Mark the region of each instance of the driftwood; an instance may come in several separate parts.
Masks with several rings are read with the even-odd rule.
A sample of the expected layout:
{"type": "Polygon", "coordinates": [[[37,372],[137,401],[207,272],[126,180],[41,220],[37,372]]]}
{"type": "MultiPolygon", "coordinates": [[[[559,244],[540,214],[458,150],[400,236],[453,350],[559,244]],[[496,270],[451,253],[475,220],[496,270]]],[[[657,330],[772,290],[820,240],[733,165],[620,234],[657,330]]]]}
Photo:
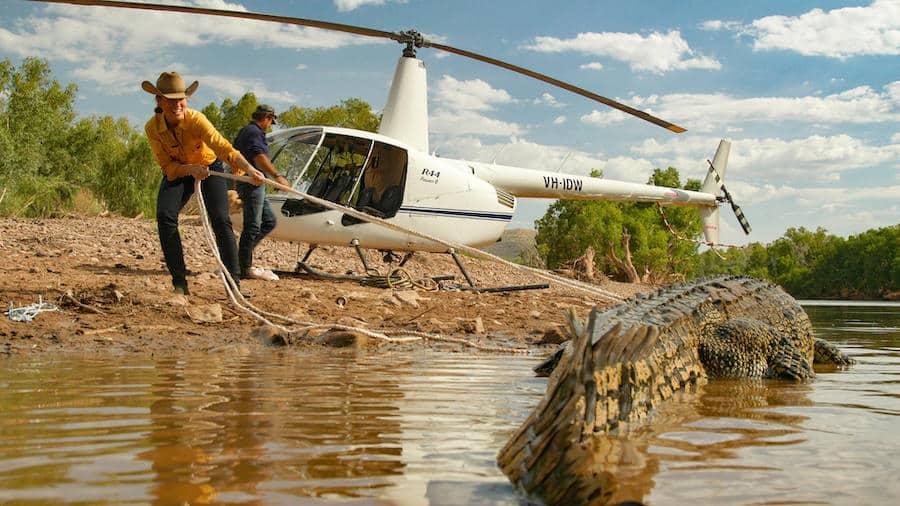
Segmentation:
{"type": "Polygon", "coordinates": [[[624,251],[624,259],[619,259],[615,252],[615,247],[613,241],[608,242],[609,251],[607,257],[617,268],[621,272],[624,274],[628,282],[632,283],[636,283],[640,282],[640,278],[633,263],[632,256],[630,249],[630,240],[631,236],[627,229],[623,228],[622,242],[624,251]]]}

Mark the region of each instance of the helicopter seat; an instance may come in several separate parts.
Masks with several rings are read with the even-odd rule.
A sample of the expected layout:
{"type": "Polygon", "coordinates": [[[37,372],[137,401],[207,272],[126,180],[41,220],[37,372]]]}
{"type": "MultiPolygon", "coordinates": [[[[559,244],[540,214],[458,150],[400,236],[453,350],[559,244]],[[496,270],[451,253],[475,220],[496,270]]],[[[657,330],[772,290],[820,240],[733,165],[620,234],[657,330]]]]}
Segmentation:
{"type": "Polygon", "coordinates": [[[399,185],[394,185],[387,188],[382,195],[382,197],[377,207],[386,217],[391,217],[395,215],[399,209],[402,203],[402,191],[399,185]]]}
{"type": "Polygon", "coordinates": [[[374,188],[366,187],[361,190],[357,199],[356,206],[355,206],[357,210],[362,210],[367,207],[371,207],[373,203],[374,195],[374,188]]]}
{"type": "Polygon", "coordinates": [[[329,188],[327,192],[323,198],[326,200],[337,203],[341,196],[349,189],[353,182],[350,172],[346,172],[337,178],[329,188]]]}

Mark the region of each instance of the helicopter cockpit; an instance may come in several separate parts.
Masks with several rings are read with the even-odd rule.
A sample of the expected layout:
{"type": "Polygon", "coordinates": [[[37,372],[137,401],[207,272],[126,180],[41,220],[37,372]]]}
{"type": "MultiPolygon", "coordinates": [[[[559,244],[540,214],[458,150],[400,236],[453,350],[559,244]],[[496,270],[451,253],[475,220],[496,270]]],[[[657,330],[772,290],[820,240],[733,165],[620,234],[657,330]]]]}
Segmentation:
{"type": "MultiPolygon", "coordinates": [[[[375,140],[346,134],[331,132],[318,128],[302,128],[294,135],[281,136],[273,142],[273,164],[290,181],[293,188],[318,198],[354,208],[380,218],[390,218],[396,214],[402,202],[407,164],[407,153],[405,149],[375,140]]],[[[281,213],[285,216],[299,216],[321,212],[327,210],[324,206],[302,199],[288,198],[282,206],[281,213]]],[[[345,215],[341,220],[345,226],[360,223],[360,220],[345,215]]]]}

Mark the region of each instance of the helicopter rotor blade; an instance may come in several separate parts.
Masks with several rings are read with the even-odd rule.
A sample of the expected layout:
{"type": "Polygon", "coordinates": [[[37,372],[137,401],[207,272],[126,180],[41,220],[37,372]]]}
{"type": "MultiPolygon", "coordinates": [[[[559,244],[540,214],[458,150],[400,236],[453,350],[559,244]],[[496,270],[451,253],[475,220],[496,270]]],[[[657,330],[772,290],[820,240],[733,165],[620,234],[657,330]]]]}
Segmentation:
{"type": "Polygon", "coordinates": [[[402,36],[397,33],[372,29],[350,25],[300,18],[250,12],[175,5],[170,5],[110,0],[28,0],[35,2],[105,7],[128,8],[132,9],[200,14],[263,21],[305,26],[359,35],[399,40],[402,36]]]}
{"type": "Polygon", "coordinates": [[[298,25],[365,36],[391,39],[412,46],[433,48],[503,68],[544,82],[603,104],[677,133],[685,133],[686,129],[601,95],[531,70],[493,58],[466,50],[428,41],[415,31],[391,32],[350,25],[300,18],[249,12],[174,5],[169,5],[110,0],[28,0],[36,2],[136,9],[210,15],[298,25]]]}
{"type": "Polygon", "coordinates": [[[584,89],[537,72],[486,56],[450,46],[425,41],[425,46],[438,49],[493,65],[528,76],[604,104],[662,127],[676,133],[683,133],[686,129],[616,101],[584,89]]]}

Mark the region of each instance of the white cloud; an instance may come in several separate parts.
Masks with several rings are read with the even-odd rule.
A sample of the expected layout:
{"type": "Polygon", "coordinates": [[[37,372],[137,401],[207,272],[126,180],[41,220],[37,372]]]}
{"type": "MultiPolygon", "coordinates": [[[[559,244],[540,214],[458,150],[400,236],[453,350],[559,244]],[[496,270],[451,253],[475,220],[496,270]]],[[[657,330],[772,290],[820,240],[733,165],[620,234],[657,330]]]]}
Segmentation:
{"type": "MultiPolygon", "coordinates": [[[[139,75],[135,70],[124,65],[118,60],[97,59],[83,61],[80,66],[72,71],[73,76],[83,81],[96,83],[102,87],[104,95],[122,95],[135,93],[138,88],[137,83],[146,80],[155,81],[157,76],[151,76],[139,75]]],[[[169,66],[168,69],[177,70],[174,66],[169,66]]]]}
{"type": "Polygon", "coordinates": [[[495,104],[504,104],[513,102],[511,95],[504,90],[494,88],[484,81],[479,79],[463,81],[458,80],[448,75],[444,75],[438,83],[434,93],[436,100],[446,107],[453,110],[481,111],[492,110],[495,104]]]}
{"type": "Polygon", "coordinates": [[[563,107],[563,104],[558,101],[552,94],[544,92],[540,97],[533,100],[533,103],[537,105],[544,105],[556,108],[563,107]]]}
{"type": "Polygon", "coordinates": [[[265,80],[261,79],[245,79],[219,75],[204,75],[194,77],[198,80],[205,86],[213,90],[220,100],[227,98],[240,97],[249,92],[254,93],[258,100],[262,101],[278,103],[296,103],[297,97],[290,93],[281,91],[271,90],[266,85],[265,80]]]}
{"type": "Polygon", "coordinates": [[[701,23],[700,28],[709,31],[736,31],[742,28],[743,26],[740,22],[734,21],[713,20],[709,20],[701,23]]]}
{"type": "Polygon", "coordinates": [[[603,69],[604,68],[602,64],[598,62],[591,62],[589,63],[580,65],[579,68],[585,70],[594,70],[598,71],[603,69]]]}
{"type": "Polygon", "coordinates": [[[430,132],[452,136],[469,135],[510,136],[521,135],[525,130],[515,122],[508,122],[488,117],[482,113],[494,110],[496,105],[515,102],[510,94],[504,90],[494,88],[484,81],[479,79],[462,81],[445,74],[438,83],[433,96],[437,106],[429,118],[430,132]]]}
{"type": "MultiPolygon", "coordinates": [[[[846,124],[882,123],[900,121],[900,80],[886,86],[881,94],[866,85],[826,96],[737,98],[724,94],[678,94],[644,97],[635,96],[623,102],[682,125],[693,131],[709,131],[729,125],[750,122],[799,121],[811,123],[846,124]]],[[[603,125],[621,121],[630,117],[618,111],[595,111],[581,117],[583,122],[603,125]]]]}
{"type": "Polygon", "coordinates": [[[556,53],[572,51],[593,56],[604,56],[628,63],[633,70],[661,73],[677,70],[695,69],[707,69],[716,70],[721,68],[721,64],[713,58],[696,54],[682,37],[679,31],[671,31],[665,34],[654,32],[646,36],[634,33],[606,32],[579,33],[575,38],[563,39],[547,36],[536,37],[532,43],[523,48],[540,52],[556,53]]]}
{"type": "Polygon", "coordinates": [[[567,120],[568,119],[564,116],[558,116],[553,120],[553,124],[555,125],[559,125],[564,124],[567,120]]]}
{"type": "Polygon", "coordinates": [[[809,56],[820,56],[843,59],[863,55],[900,55],[900,3],[895,0],[874,0],[870,6],[840,8],[828,11],[816,8],[798,16],[769,16],[758,19],[747,25],[732,21],[707,21],[701,26],[709,30],[730,30],[753,38],[753,48],[759,51],[786,50],[809,56]]]}
{"type": "MultiPolygon", "coordinates": [[[[214,45],[252,44],[257,47],[268,47],[294,49],[315,48],[335,48],[351,45],[378,43],[376,39],[292,25],[209,16],[149,11],[141,11],[139,16],[131,9],[55,5],[50,5],[38,10],[36,15],[20,20],[14,31],[0,28],[0,50],[24,56],[38,54],[50,60],[59,60],[76,63],[91,62],[101,59],[115,60],[127,55],[128,64],[133,67],[155,65],[169,53],[181,48],[214,45]]],[[[179,5],[197,5],[219,9],[245,11],[241,5],[216,0],[200,2],[178,2],[179,5]]]]}
{"type": "MultiPolygon", "coordinates": [[[[345,12],[355,10],[355,9],[365,5],[383,5],[389,1],[387,0],[334,0],[335,5],[340,12],[345,12]]],[[[406,3],[406,0],[390,0],[396,3],[406,3]]]]}
{"type": "MultiPolygon", "coordinates": [[[[776,138],[747,138],[733,141],[728,165],[738,171],[735,176],[745,180],[757,180],[778,181],[784,184],[795,182],[803,185],[832,183],[840,180],[843,172],[894,163],[900,160],[900,143],[874,145],[860,139],[842,134],[828,137],[815,135],[803,139],[787,140],[776,138]]],[[[712,158],[717,142],[715,138],[695,136],[661,143],[650,138],[632,149],[636,154],[667,162],[692,178],[704,173],[706,169],[704,160],[712,158]]],[[[725,181],[732,178],[730,171],[725,181]]]]}
{"type": "Polygon", "coordinates": [[[429,115],[429,129],[431,133],[453,137],[463,135],[508,136],[520,135],[524,133],[524,129],[516,123],[507,122],[487,117],[476,112],[467,110],[453,111],[445,109],[440,109],[429,115]]]}
{"type": "Polygon", "coordinates": [[[448,140],[441,150],[447,157],[487,162],[495,161],[499,164],[532,169],[584,175],[589,175],[592,169],[602,170],[606,178],[645,183],[654,168],[651,161],[646,159],[623,156],[607,158],[598,153],[592,153],[573,149],[568,146],[542,144],[516,137],[504,143],[492,144],[483,144],[480,140],[469,138],[453,138],[452,142],[448,140]]]}

